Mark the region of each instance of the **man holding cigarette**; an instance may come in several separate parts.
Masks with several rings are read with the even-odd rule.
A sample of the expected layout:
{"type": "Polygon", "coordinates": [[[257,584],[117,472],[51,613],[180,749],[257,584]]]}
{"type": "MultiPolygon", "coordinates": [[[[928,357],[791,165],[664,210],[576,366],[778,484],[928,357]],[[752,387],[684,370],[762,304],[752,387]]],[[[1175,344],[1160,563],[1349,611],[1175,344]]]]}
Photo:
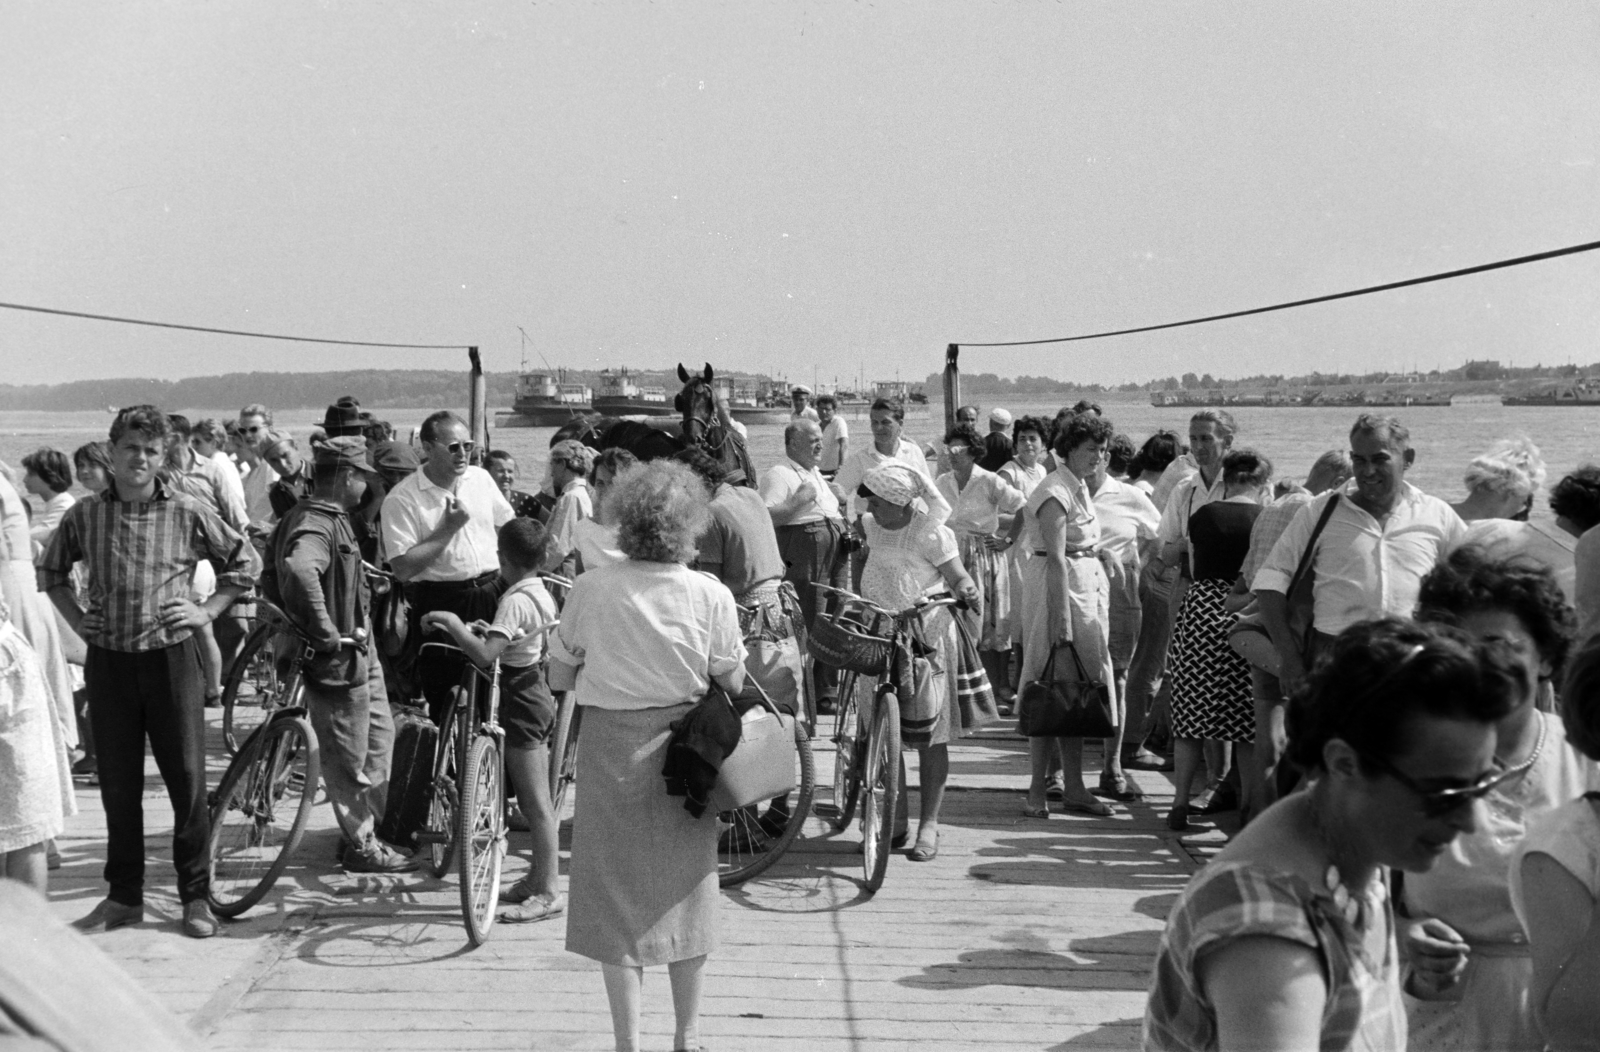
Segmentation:
{"type": "MultiPolygon", "coordinates": [[[[470,464],[474,450],[467,423],[450,411],[431,414],[420,427],[424,458],[421,467],[388,492],[381,513],[382,544],[392,571],[405,585],[410,603],[410,640],[412,646],[421,646],[420,617],[430,611],[447,610],[467,622],[492,619],[504,585],[499,576],[497,529],[515,514],[488,471],[470,464]]],[[[417,674],[432,719],[439,724],[447,706],[451,688],[461,680],[463,658],[431,649],[418,657],[417,674]]]]}

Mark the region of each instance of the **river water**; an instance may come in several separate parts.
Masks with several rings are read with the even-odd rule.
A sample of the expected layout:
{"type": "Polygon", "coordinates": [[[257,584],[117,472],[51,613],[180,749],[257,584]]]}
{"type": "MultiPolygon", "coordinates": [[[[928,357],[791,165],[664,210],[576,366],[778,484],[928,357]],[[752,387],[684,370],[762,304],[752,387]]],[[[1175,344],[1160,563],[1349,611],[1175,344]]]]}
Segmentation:
{"type": "MultiPolygon", "coordinates": [[[[1411,408],[1397,413],[1411,433],[1418,460],[1407,478],[1428,492],[1454,502],[1465,494],[1460,477],[1469,460],[1499,438],[1526,434],[1542,449],[1550,472],[1549,485],[1580,464],[1600,460],[1600,407],[1507,407],[1491,402],[1474,402],[1445,407],[1411,408]]],[[[1233,411],[1240,427],[1236,445],[1253,447],[1273,460],[1278,476],[1302,477],[1317,456],[1329,448],[1347,448],[1347,433],[1357,413],[1348,408],[1240,408],[1233,411]]],[[[84,442],[105,438],[110,416],[103,412],[60,413],[0,412],[0,459],[17,468],[22,455],[46,444],[69,453],[84,442]]],[[[1189,411],[1137,403],[1106,403],[1106,416],[1138,444],[1159,427],[1186,433],[1189,411]]],[[[517,488],[535,489],[544,472],[544,458],[553,428],[496,429],[493,443],[517,456],[521,477],[517,488]]],[[[751,426],[749,444],[759,470],[783,456],[782,426],[751,426]]],[[[322,417],[321,411],[295,410],[278,413],[277,423],[302,439],[322,417]]],[[[922,442],[938,438],[938,412],[906,421],[906,436],[922,442]]],[[[375,410],[405,435],[427,414],[419,409],[375,410]]],[[[1053,415],[1061,403],[1016,401],[1005,404],[1014,413],[1053,415]]],[[[870,440],[865,418],[849,420],[853,447],[870,440]]],[[[180,409],[192,419],[228,416],[228,409],[180,409]]],[[[1551,517],[1542,495],[1534,507],[1537,518],[1551,517]]]]}

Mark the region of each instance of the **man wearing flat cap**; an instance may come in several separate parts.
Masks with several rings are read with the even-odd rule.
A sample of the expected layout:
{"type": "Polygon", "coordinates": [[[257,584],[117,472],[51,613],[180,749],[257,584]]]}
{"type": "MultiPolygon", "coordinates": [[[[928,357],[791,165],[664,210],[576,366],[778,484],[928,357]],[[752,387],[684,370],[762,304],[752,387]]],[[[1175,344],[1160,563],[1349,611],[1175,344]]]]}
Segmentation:
{"type": "Polygon", "coordinates": [[[394,737],[394,726],[381,667],[371,645],[370,596],[350,512],[362,503],[369,481],[377,477],[362,436],[348,435],[325,439],[313,446],[312,490],[285,512],[271,539],[268,555],[284,612],[315,653],[304,670],[305,699],[320,747],[326,792],[345,838],[340,858],[347,872],[394,873],[415,870],[418,863],[377,840],[375,830],[385,806],[394,737]]]}

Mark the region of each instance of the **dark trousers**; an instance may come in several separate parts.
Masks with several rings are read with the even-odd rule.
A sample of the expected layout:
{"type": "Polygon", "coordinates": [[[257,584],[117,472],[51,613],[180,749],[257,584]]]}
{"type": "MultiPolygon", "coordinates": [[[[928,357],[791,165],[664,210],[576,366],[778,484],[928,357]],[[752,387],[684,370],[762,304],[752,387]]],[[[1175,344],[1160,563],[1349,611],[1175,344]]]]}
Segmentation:
{"type": "MultiPolygon", "coordinates": [[[[848,588],[849,563],[840,558],[841,525],[834,521],[827,520],[811,524],[778,527],[776,532],[779,549],[786,566],[785,579],[795,586],[807,628],[814,622],[823,594],[811,586],[813,582],[839,588],[848,588]]],[[[816,663],[814,667],[815,695],[820,698],[836,698],[838,694],[838,669],[816,663]]]]}
{"type": "Polygon", "coordinates": [[[348,841],[363,846],[370,841],[377,823],[382,821],[387,797],[395,730],[380,663],[371,652],[358,658],[357,675],[362,679],[358,685],[332,688],[308,682],[304,685],[307,708],[320,745],[322,778],[336,819],[348,841]]]}
{"type": "Polygon", "coordinates": [[[85,669],[90,717],[96,743],[101,796],[107,823],[107,857],[104,873],[111,901],[132,906],[142,902],[145,855],[142,803],[146,737],[164,783],[175,815],[173,854],[180,900],[185,903],[204,898],[208,889],[207,843],[209,835],[204,739],[204,682],[198,639],[192,638],[162,649],[135,653],[108,650],[89,644],[85,669]]]}
{"type": "MultiPolygon", "coordinates": [[[[507,587],[496,571],[470,580],[450,582],[413,582],[407,586],[411,605],[410,643],[418,648],[428,641],[449,642],[449,637],[441,634],[424,637],[419,626],[423,613],[439,610],[454,613],[467,623],[477,620],[492,620],[500,598],[507,587]]],[[[443,720],[453,688],[461,683],[465,665],[465,657],[459,653],[431,648],[419,651],[415,672],[424,696],[430,718],[438,725],[443,720]]]]}

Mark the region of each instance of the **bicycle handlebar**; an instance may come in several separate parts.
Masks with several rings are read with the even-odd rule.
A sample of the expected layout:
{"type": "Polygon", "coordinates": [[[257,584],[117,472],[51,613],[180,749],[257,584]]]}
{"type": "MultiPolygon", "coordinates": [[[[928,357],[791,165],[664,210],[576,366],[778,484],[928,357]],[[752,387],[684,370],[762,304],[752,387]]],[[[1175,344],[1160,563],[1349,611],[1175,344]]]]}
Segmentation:
{"type": "Polygon", "coordinates": [[[857,602],[882,616],[898,621],[902,621],[930,610],[948,607],[969,608],[966,601],[948,592],[936,593],[918,600],[915,604],[897,613],[888,610],[854,592],[814,582],[812,587],[822,591],[831,592],[857,602]]]}

